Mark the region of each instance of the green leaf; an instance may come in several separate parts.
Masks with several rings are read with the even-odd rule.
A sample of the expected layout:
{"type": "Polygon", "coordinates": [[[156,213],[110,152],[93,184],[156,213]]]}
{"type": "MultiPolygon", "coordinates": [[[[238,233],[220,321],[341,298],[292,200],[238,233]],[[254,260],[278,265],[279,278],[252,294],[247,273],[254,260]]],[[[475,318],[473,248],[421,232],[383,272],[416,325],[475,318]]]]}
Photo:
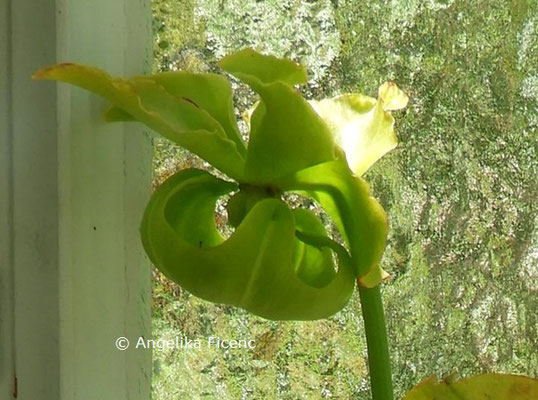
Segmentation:
{"type": "MultiPolygon", "coordinates": [[[[229,239],[224,240],[214,226],[214,210],[217,197],[236,188],[234,184],[217,179],[205,171],[184,170],[170,178],[156,190],[146,211],[141,229],[144,247],[151,259],[167,276],[198,297],[214,302],[236,305],[265,318],[283,320],[287,319],[304,320],[324,318],[340,310],[348,301],[354,286],[354,276],[349,259],[344,252],[339,254],[340,268],[332,280],[322,287],[313,287],[299,277],[294,268],[294,253],[296,246],[296,227],[294,215],[287,205],[277,199],[264,199],[256,203],[229,239]]],[[[329,245],[319,242],[320,247],[329,245]]]]}
{"type": "Polygon", "coordinates": [[[380,283],[388,275],[378,266],[385,247],[388,228],[385,212],[381,206],[370,194],[368,185],[360,178],[352,175],[344,160],[336,160],[302,170],[288,177],[278,180],[277,185],[283,190],[290,190],[316,199],[335,222],[349,248],[355,273],[359,280],[359,284],[368,287],[373,287],[380,283]]]}
{"type": "Polygon", "coordinates": [[[380,100],[358,94],[346,94],[330,99],[326,99],[319,101],[310,101],[311,105],[327,124],[331,131],[337,144],[344,150],[350,168],[358,177],[365,173],[379,158],[397,146],[397,139],[394,129],[394,119],[387,110],[404,108],[407,103],[407,96],[392,83],[385,83],[379,89],[380,100]]]}
{"type": "Polygon", "coordinates": [[[244,158],[236,140],[231,140],[220,123],[208,112],[188,98],[176,96],[169,92],[159,83],[150,77],[136,77],[126,80],[111,77],[99,69],[73,64],[61,64],[38,71],[32,78],[37,79],[49,79],[63,81],[86,89],[102,96],[123,112],[112,109],[107,112],[108,120],[129,120],[131,117],[144,123],[149,127],[162,135],[198,155],[231,177],[241,179],[244,166],[244,158]]]}
{"type": "Polygon", "coordinates": [[[432,376],[426,379],[412,389],[404,398],[404,400],[436,400],[438,399],[449,400],[533,400],[538,399],[538,380],[529,377],[514,375],[489,373],[475,376],[455,381],[451,379],[437,382],[436,377],[432,376]]]}
{"type": "Polygon", "coordinates": [[[251,117],[251,129],[245,173],[246,182],[261,184],[270,184],[279,178],[314,165],[335,159],[338,152],[330,130],[308,103],[290,84],[300,81],[299,76],[303,78],[303,71],[289,60],[280,60],[273,57],[259,55],[250,50],[233,54],[221,60],[220,66],[248,84],[260,95],[261,101],[251,117]]]}

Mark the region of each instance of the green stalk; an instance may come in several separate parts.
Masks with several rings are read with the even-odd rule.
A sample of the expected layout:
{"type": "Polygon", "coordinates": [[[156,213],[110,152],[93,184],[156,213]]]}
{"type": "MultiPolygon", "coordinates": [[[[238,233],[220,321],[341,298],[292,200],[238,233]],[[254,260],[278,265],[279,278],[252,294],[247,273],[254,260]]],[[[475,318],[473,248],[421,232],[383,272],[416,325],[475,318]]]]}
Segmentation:
{"type": "Polygon", "coordinates": [[[373,400],[394,400],[393,393],[390,360],[386,328],[383,308],[379,285],[374,288],[370,289],[359,287],[359,292],[367,342],[369,372],[370,376],[372,396],[373,400]]]}

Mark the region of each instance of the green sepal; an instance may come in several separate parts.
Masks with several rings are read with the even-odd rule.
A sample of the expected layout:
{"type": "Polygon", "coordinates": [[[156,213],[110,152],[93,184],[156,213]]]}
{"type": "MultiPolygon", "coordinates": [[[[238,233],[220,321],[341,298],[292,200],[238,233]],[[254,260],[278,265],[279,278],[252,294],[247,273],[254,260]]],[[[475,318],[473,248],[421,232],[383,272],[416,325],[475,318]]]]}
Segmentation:
{"type": "Polygon", "coordinates": [[[274,56],[264,55],[248,48],[243,50],[229,55],[221,59],[218,64],[220,68],[226,71],[242,80],[249,77],[254,77],[261,83],[271,83],[279,81],[291,86],[298,84],[303,84],[307,82],[307,74],[305,69],[291,60],[278,58],[274,56]]]}
{"type": "MultiPolygon", "coordinates": [[[[184,72],[171,71],[150,76],[151,79],[160,85],[169,93],[177,98],[180,98],[207,112],[220,124],[228,138],[236,143],[238,151],[245,157],[246,155],[246,146],[242,139],[235,119],[232,90],[228,80],[221,75],[207,73],[201,74],[196,74],[184,72]]],[[[110,122],[119,121],[127,121],[135,119],[119,107],[114,106],[105,111],[105,119],[110,122]]]]}
{"type": "Polygon", "coordinates": [[[111,106],[104,110],[103,116],[106,122],[122,122],[137,121],[132,115],[128,113],[124,110],[116,106],[111,106]]]}
{"type": "Polygon", "coordinates": [[[210,73],[196,74],[184,72],[166,72],[154,75],[151,78],[164,87],[166,91],[174,96],[183,98],[191,102],[198,107],[208,112],[222,127],[227,137],[235,143],[242,156],[246,156],[246,146],[242,139],[238,128],[234,111],[233,96],[232,90],[229,82],[224,76],[210,73]]]}
{"type": "MultiPolygon", "coordinates": [[[[114,78],[99,69],[75,64],[60,64],[39,71],[33,75],[33,79],[50,79],[70,83],[100,95],[110,101],[112,105],[122,110],[108,109],[106,116],[108,120],[127,120],[134,119],[144,123],[150,128],[167,138],[198,155],[232,178],[241,180],[244,168],[244,150],[233,133],[226,130],[219,121],[224,121],[225,116],[210,106],[208,112],[187,96],[178,96],[166,90],[165,86],[157,81],[161,79],[175,88],[168,78],[136,77],[129,79],[114,78]],[[212,116],[211,112],[218,117],[212,116]]],[[[208,103],[212,102],[201,96],[208,103]]]]}
{"type": "Polygon", "coordinates": [[[219,64],[223,70],[229,72],[249,85],[260,95],[261,101],[251,117],[251,127],[245,174],[246,182],[261,184],[270,184],[279,178],[314,165],[335,159],[338,151],[330,130],[308,102],[290,84],[303,81],[303,70],[292,62],[258,54],[249,49],[226,57],[219,64]]]}
{"type": "MultiPolygon", "coordinates": [[[[338,254],[340,267],[332,280],[322,287],[313,287],[301,279],[295,271],[294,254],[296,247],[296,225],[293,213],[283,201],[272,198],[258,201],[228,240],[224,240],[215,227],[214,218],[215,201],[218,197],[237,188],[235,184],[217,179],[205,171],[195,170],[184,170],[171,177],[156,190],[146,210],[141,228],[143,244],[152,262],[170,278],[195,295],[210,301],[238,306],[265,318],[279,320],[311,320],[330,316],[345,306],[354,288],[354,275],[349,258],[344,251],[338,254]]],[[[322,247],[329,245],[320,238],[318,245],[322,247]]]]}

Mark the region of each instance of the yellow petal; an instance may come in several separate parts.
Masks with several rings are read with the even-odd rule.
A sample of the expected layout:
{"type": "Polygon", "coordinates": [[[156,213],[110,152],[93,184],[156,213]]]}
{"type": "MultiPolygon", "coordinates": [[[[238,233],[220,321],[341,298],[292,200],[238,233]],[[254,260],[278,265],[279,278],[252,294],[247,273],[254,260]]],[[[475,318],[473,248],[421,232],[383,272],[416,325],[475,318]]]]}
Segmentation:
{"type": "Polygon", "coordinates": [[[383,108],[385,111],[398,110],[405,108],[409,100],[407,95],[392,82],[385,82],[379,87],[378,94],[379,99],[381,99],[383,103],[383,108]]]}

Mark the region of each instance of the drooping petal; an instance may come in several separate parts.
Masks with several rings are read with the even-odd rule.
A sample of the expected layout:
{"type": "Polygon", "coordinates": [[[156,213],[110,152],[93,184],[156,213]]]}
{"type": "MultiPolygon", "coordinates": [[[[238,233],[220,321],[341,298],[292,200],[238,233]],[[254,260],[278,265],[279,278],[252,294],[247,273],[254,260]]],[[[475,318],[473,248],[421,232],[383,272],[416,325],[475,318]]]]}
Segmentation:
{"type": "Polygon", "coordinates": [[[398,141],[394,129],[394,119],[388,110],[402,109],[407,103],[407,97],[394,83],[385,83],[379,88],[380,100],[358,94],[344,94],[331,99],[326,99],[319,101],[310,101],[311,105],[328,125],[336,142],[344,151],[350,168],[356,176],[361,176],[379,159],[388,152],[396,147],[398,141]]]}
{"type": "Polygon", "coordinates": [[[300,171],[291,176],[279,180],[278,184],[280,188],[296,192],[316,199],[324,209],[332,218],[342,235],[349,248],[355,273],[362,286],[373,287],[380,283],[388,275],[380,268],[379,263],[385,247],[388,230],[386,214],[381,206],[370,194],[368,186],[361,178],[352,175],[343,159],[317,165],[300,171]]]}
{"type": "Polygon", "coordinates": [[[296,240],[296,246],[294,254],[294,261],[296,273],[302,280],[315,287],[323,287],[333,280],[336,273],[333,261],[331,248],[311,245],[305,235],[312,235],[319,238],[328,238],[325,229],[318,217],[308,210],[299,208],[292,211],[296,222],[296,230],[300,233],[296,240]]]}

